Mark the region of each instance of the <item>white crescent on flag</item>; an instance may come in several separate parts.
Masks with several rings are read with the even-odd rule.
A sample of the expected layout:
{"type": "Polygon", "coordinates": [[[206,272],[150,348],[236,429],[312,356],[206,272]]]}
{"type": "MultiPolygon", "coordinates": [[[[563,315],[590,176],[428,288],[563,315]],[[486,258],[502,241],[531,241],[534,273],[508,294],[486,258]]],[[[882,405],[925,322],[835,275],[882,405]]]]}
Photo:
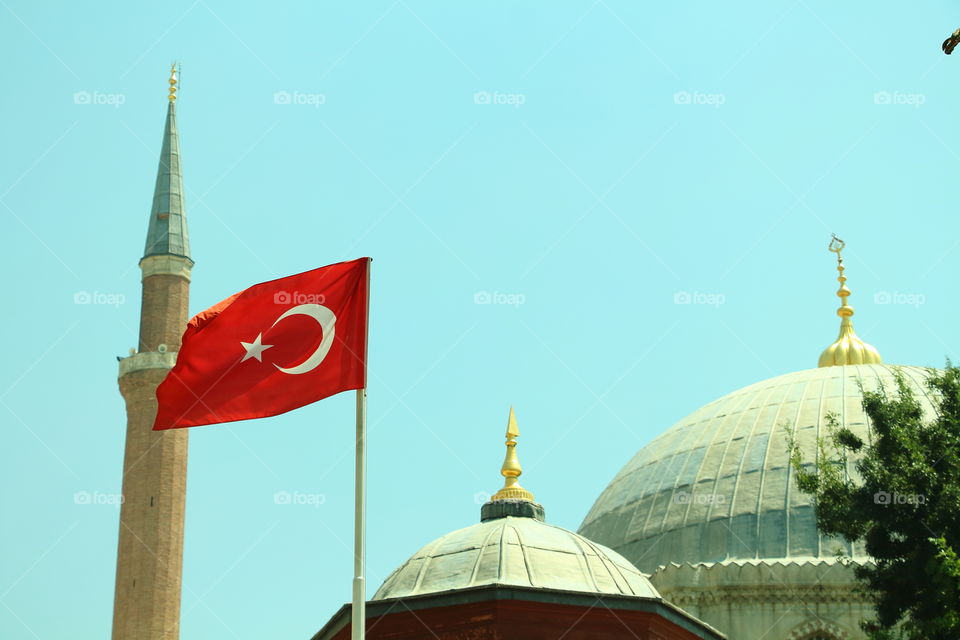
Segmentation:
{"type": "MultiPolygon", "coordinates": [[[[335,328],[336,316],[329,308],[318,304],[303,304],[290,308],[276,319],[271,328],[277,325],[281,320],[294,315],[303,315],[313,318],[322,327],[323,337],[321,343],[313,353],[305,360],[299,364],[292,367],[282,367],[273,362],[273,364],[278,370],[286,374],[295,375],[303,374],[313,370],[322,363],[331,348],[335,335],[335,328]]],[[[241,342],[242,346],[247,350],[241,362],[253,357],[262,363],[262,352],[275,345],[262,345],[262,333],[251,343],[241,342]]]]}

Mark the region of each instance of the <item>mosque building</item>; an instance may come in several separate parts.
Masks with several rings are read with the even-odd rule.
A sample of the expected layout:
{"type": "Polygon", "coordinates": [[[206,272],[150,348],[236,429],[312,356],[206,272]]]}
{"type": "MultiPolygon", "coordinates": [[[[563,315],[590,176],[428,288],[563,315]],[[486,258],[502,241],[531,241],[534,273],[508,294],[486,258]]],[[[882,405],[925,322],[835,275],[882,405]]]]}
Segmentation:
{"type": "MultiPolygon", "coordinates": [[[[933,414],[933,401],[925,384],[929,368],[884,365],[878,351],[855,335],[842,255],[843,242],[835,238],[829,249],[837,254],[841,324],[838,338],[821,353],[818,367],[781,375],[737,390],[690,413],[638,452],[611,481],[584,518],[578,532],[617,551],[651,576],[651,581],[664,598],[726,633],[730,638],[807,639],[841,640],[865,638],[858,621],[874,617],[872,603],[857,587],[851,565],[871,562],[862,545],[819,535],[811,497],[798,490],[788,457],[786,431],[795,436],[807,462],[817,457],[817,439],[827,436],[829,415],[869,443],[871,426],[862,406],[863,390],[895,389],[895,374],[900,372],[928,416],[933,414]],[[837,559],[837,551],[853,560],[849,567],[837,559]]],[[[854,474],[854,458],[847,461],[847,474],[854,474]]]]}
{"type": "MultiPolygon", "coordinates": [[[[838,559],[838,551],[857,564],[870,563],[862,546],[819,535],[811,497],[799,491],[788,458],[786,433],[792,433],[808,461],[817,456],[817,439],[826,436],[830,416],[868,442],[871,427],[862,407],[863,390],[892,387],[899,371],[926,411],[934,409],[925,384],[928,368],[883,365],[879,352],[855,334],[840,241],[835,238],[830,248],[838,255],[840,336],[821,354],[818,367],[778,376],[737,390],[689,414],[637,452],[602,492],[575,533],[546,522],[544,509],[518,481],[522,471],[516,453],[517,422],[511,408],[508,422],[503,487],[481,508],[480,522],[437,538],[409,557],[384,582],[365,606],[369,640],[433,637],[439,640],[632,638],[658,640],[689,639],[844,640],[865,638],[858,621],[872,617],[872,603],[857,587],[852,568],[838,559]]],[[[159,165],[142,267],[142,298],[139,345],[119,365],[119,383],[128,414],[112,640],[178,640],[179,630],[188,429],[151,431],[157,408],[155,390],[174,364],[185,325],[192,261],[189,245],[175,106],[178,79],[173,68],[159,165]]],[[[344,605],[312,640],[342,640],[350,637],[350,605],[344,605]]]]}

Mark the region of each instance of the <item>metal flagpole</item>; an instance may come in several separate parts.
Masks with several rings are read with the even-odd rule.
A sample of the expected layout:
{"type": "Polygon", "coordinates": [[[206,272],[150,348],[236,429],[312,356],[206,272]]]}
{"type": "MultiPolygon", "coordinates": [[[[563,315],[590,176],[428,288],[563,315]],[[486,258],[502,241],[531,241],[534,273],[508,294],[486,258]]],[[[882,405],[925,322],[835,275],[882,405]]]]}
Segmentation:
{"type": "Polygon", "coordinates": [[[366,495],[365,479],[366,471],[366,388],[357,389],[356,415],[355,505],[354,568],[352,611],[352,640],[365,640],[365,551],[366,495]]]}
{"type": "MultiPolygon", "coordinates": [[[[357,390],[356,401],[356,449],[355,472],[355,511],[354,534],[354,571],[351,628],[351,640],[365,640],[365,560],[366,502],[366,375],[368,348],[367,334],[364,340],[364,387],[357,390]]],[[[366,306],[367,320],[365,330],[369,334],[370,269],[372,260],[368,259],[366,275],[366,306]]]]}

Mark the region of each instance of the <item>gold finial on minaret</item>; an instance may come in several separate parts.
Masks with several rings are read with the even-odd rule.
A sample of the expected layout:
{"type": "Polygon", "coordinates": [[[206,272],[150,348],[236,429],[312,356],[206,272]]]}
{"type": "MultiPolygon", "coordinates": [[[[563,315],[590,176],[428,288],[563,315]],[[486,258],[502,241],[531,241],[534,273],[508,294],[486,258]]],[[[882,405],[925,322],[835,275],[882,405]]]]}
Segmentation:
{"type": "Polygon", "coordinates": [[[837,296],[841,298],[841,305],[837,311],[837,315],[841,317],[841,323],[839,335],[836,341],[825,349],[820,356],[818,366],[822,367],[851,364],[882,364],[882,359],[878,351],[871,345],[864,342],[855,334],[851,318],[854,314],[854,308],[848,304],[847,298],[852,294],[845,283],[847,279],[844,273],[845,269],[841,253],[845,246],[844,242],[833,233],[832,239],[828,247],[830,251],[836,253],[838,263],[837,268],[839,275],[837,279],[840,283],[840,287],[837,292],[837,296]]]}
{"type": "Polygon", "coordinates": [[[534,495],[519,485],[518,478],[523,472],[515,450],[516,444],[515,438],[520,435],[513,407],[510,408],[506,436],[506,443],[507,450],[501,472],[505,479],[504,487],[491,497],[491,501],[504,500],[521,500],[534,502],[534,495]]]}
{"type": "Polygon", "coordinates": [[[168,100],[171,102],[175,102],[177,98],[176,94],[178,78],[178,68],[177,63],[172,63],[170,72],[169,85],[169,93],[168,100]]]}

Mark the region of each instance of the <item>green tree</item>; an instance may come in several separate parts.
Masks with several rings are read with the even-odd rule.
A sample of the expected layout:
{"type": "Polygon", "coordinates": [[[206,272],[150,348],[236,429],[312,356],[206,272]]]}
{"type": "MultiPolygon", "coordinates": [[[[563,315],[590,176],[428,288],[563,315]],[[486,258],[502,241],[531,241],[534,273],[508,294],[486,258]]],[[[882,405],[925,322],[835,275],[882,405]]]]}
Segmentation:
{"type": "Polygon", "coordinates": [[[788,432],[790,459],[800,490],[814,497],[818,529],[824,534],[862,542],[875,563],[855,567],[855,575],[875,602],[876,620],[862,623],[864,631],[875,640],[902,638],[910,640],[960,639],[960,482],[960,370],[948,362],[945,371],[932,370],[927,381],[935,407],[933,415],[924,416],[921,406],[901,375],[896,375],[896,388],[864,392],[863,406],[872,426],[871,443],[866,443],[832,415],[827,417],[829,437],[818,441],[819,454],[815,463],[806,463],[793,434],[788,432]],[[847,475],[849,457],[857,473],[847,475]]]}

